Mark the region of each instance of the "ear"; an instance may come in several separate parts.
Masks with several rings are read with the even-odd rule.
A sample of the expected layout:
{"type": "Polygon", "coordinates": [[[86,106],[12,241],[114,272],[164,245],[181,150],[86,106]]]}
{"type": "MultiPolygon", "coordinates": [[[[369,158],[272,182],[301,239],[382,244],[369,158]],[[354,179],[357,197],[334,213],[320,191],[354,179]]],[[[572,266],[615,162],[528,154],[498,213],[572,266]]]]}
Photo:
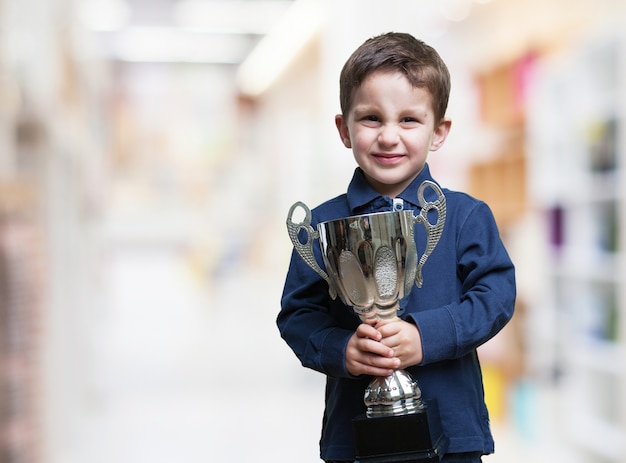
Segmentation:
{"type": "Polygon", "coordinates": [[[351,143],[350,136],[347,124],[341,114],[335,115],[335,123],[340,137],[342,142],[346,148],[352,148],[351,143]]]}
{"type": "Polygon", "coordinates": [[[431,144],[430,151],[437,151],[444,143],[449,133],[451,126],[451,119],[444,118],[435,128],[431,144]]]}

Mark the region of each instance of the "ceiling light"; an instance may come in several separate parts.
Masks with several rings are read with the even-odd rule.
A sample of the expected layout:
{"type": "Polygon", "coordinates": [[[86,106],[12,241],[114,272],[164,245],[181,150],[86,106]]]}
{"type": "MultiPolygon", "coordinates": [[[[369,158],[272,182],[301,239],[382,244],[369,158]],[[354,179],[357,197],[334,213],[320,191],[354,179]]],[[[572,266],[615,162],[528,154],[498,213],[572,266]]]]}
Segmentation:
{"type": "Polygon", "coordinates": [[[266,34],[276,22],[292,4],[292,0],[259,0],[251,1],[239,0],[225,1],[181,0],[174,6],[174,20],[176,25],[183,28],[190,28],[216,32],[242,34],[266,34]]]}
{"type": "Polygon", "coordinates": [[[79,4],[77,10],[78,19],[82,25],[88,29],[95,31],[112,31],[117,30],[125,26],[129,21],[131,14],[129,4],[124,0],[82,0],[79,4]]]}
{"type": "Polygon", "coordinates": [[[131,27],[117,33],[108,39],[109,52],[112,57],[123,61],[138,62],[178,62],[201,63],[238,64],[244,59],[251,46],[250,38],[240,35],[224,35],[193,32],[170,27],[131,27]]]}
{"type": "Polygon", "coordinates": [[[302,49],[320,30],[326,17],[326,1],[312,0],[296,0],[272,30],[264,37],[241,65],[238,71],[237,80],[241,92],[250,96],[258,96],[269,88],[273,83],[283,72],[302,49]]]}

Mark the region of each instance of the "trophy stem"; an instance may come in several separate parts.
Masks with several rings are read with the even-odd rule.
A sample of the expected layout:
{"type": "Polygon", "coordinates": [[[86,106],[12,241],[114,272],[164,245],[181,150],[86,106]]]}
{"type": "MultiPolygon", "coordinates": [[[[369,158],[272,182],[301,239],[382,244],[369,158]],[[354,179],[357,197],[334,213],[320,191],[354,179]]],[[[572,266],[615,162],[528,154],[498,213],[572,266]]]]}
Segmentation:
{"type": "MultiPolygon", "coordinates": [[[[418,383],[404,370],[397,370],[387,377],[376,377],[369,383],[364,395],[364,401],[367,408],[366,414],[368,418],[383,416],[396,416],[416,413],[424,408],[418,383]]],[[[377,307],[373,310],[363,311],[357,307],[353,307],[363,322],[376,321],[376,326],[401,319],[396,315],[400,304],[397,302],[385,308],[377,307]]]]}
{"type": "Polygon", "coordinates": [[[400,319],[397,315],[400,308],[398,300],[389,306],[384,306],[376,305],[373,307],[366,309],[362,309],[356,306],[352,308],[358,315],[362,322],[376,321],[377,323],[382,322],[383,324],[400,319]]]}

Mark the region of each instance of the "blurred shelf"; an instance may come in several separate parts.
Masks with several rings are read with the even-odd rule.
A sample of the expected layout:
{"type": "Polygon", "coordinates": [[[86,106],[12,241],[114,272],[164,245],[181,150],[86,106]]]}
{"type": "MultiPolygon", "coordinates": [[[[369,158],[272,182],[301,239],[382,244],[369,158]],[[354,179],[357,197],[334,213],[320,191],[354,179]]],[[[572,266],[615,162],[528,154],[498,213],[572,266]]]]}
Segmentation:
{"type": "Polygon", "coordinates": [[[545,227],[548,252],[545,256],[546,300],[530,308],[534,324],[529,331],[543,334],[534,338],[536,352],[552,352],[552,364],[546,362],[541,366],[558,371],[560,393],[551,396],[558,404],[552,418],[563,431],[559,438],[561,447],[579,454],[581,462],[623,463],[626,450],[626,291],[623,287],[626,255],[623,244],[626,240],[626,202],[625,198],[626,172],[621,161],[626,159],[625,116],[621,111],[626,95],[626,38],[622,31],[615,31],[572,49],[558,60],[544,62],[540,68],[537,87],[529,105],[529,128],[528,132],[530,193],[545,227]],[[548,327],[542,326],[542,315],[547,311],[548,327]]]}
{"type": "Polygon", "coordinates": [[[614,375],[616,381],[622,381],[623,364],[621,363],[625,357],[625,353],[624,346],[617,342],[597,340],[582,342],[577,345],[572,347],[571,351],[567,353],[567,363],[578,370],[585,370],[590,374],[596,372],[614,375]]]}

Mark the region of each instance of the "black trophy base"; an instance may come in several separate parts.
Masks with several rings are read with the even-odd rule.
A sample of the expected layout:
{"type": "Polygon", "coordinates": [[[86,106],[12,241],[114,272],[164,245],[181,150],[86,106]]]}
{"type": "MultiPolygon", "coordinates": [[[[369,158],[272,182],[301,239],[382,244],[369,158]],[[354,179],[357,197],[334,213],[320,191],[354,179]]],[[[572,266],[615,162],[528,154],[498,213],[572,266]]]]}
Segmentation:
{"type": "Polygon", "coordinates": [[[353,420],[353,431],[357,461],[361,463],[408,463],[437,462],[442,458],[448,447],[448,439],[442,432],[437,402],[433,400],[426,400],[424,409],[414,414],[395,416],[388,416],[368,418],[363,414],[353,420]]]}

